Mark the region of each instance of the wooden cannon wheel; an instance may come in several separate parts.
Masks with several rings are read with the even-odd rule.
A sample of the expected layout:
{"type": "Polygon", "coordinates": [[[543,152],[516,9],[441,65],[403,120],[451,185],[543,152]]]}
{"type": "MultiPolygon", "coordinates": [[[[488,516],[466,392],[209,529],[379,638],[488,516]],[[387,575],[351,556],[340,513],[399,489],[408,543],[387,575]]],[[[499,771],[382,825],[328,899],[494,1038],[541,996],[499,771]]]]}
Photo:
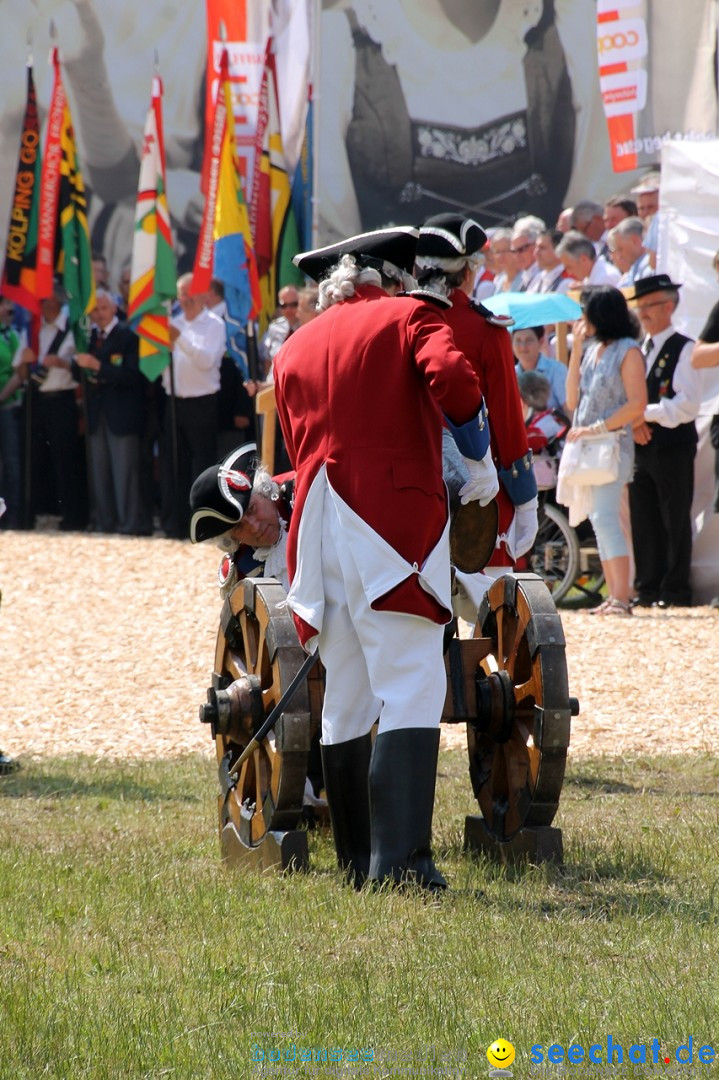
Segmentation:
{"type": "Polygon", "coordinates": [[[286,595],[281,585],[273,579],[248,578],[239,583],[223,605],[216,647],[213,688],[224,689],[244,674],[258,677],[261,696],[261,708],[255,722],[247,717],[223,733],[214,732],[221,789],[219,808],[222,855],[230,862],[249,862],[261,867],[298,865],[306,861],[304,835],[287,832],[296,829],[302,810],[311,738],[318,728],[321,709],[321,673],[315,669],[305,684],[300,687],[273,732],[242,765],[236,778],[231,776],[233,766],[259,726],[283,694],[305,658],[293,622],[284,605],[286,595]]]}
{"type": "Polygon", "coordinates": [[[564,776],[572,713],[579,707],[569,698],[563,627],[551,596],[544,582],[534,574],[509,574],[492,584],[479,609],[475,638],[485,639],[486,656],[480,660],[476,678],[477,716],[467,722],[470,779],[488,831],[497,841],[511,840],[523,827],[549,826],[556,814],[564,776]]]}

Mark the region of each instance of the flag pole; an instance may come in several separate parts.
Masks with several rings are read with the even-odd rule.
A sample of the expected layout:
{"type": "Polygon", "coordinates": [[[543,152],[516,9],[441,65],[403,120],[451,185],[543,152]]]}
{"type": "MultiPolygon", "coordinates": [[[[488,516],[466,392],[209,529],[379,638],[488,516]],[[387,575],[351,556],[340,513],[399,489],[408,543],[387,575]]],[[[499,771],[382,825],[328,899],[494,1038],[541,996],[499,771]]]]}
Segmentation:
{"type": "Polygon", "coordinates": [[[96,497],[93,473],[93,458],[90,438],[89,419],[89,414],[86,370],[83,367],[81,377],[81,399],[84,433],[85,458],[89,515],[88,528],[90,532],[95,531],[97,526],[96,503],[96,497]]]}
{"type": "Polygon", "coordinates": [[[33,440],[32,436],[33,412],[32,402],[33,388],[33,381],[28,373],[24,395],[24,462],[23,491],[23,507],[22,511],[23,527],[27,529],[33,528],[32,499],[32,454],[33,440]]]}
{"type": "MultiPolygon", "coordinates": [[[[246,325],[246,342],[247,360],[249,379],[256,384],[262,381],[259,371],[259,359],[255,324],[253,319],[249,319],[246,325]]],[[[254,431],[256,446],[261,446],[261,431],[260,420],[257,410],[257,392],[256,390],[253,403],[254,431]]]]}
{"type": "MultiPolygon", "coordinates": [[[[24,397],[24,473],[23,496],[23,525],[27,530],[33,527],[32,501],[32,449],[33,445],[32,430],[32,409],[33,382],[28,371],[27,382],[24,397]]],[[[37,360],[39,349],[39,317],[32,314],[31,323],[31,334],[30,347],[34,349],[37,360]]],[[[26,67],[32,71],[33,65],[32,42],[32,28],[28,27],[26,42],[27,47],[26,62],[26,67]]]]}
{"type": "Polygon", "coordinates": [[[185,511],[180,505],[179,462],[179,452],[174,364],[174,356],[171,348],[169,365],[170,381],[170,430],[173,492],[173,501],[178,528],[181,524],[185,516],[185,511]]]}

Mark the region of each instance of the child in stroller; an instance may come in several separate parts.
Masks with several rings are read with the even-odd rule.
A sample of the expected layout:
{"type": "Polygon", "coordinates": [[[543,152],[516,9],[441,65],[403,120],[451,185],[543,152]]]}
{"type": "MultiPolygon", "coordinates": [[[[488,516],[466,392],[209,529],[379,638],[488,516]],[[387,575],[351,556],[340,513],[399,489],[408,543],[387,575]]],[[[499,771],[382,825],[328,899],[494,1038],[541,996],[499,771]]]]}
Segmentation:
{"type": "Polygon", "coordinates": [[[571,420],[560,410],[547,408],[551,385],[546,377],[535,371],[523,371],[518,376],[520,395],[524,404],[528,441],[534,455],[534,470],[539,492],[539,526],[533,549],[528,555],[529,569],[543,578],[557,603],[574,587],[595,600],[603,581],[596,543],[590,523],[586,520],[575,531],[554,498],[559,461],[571,420]]]}
{"type": "Polygon", "coordinates": [[[551,388],[549,380],[540,373],[533,371],[522,371],[518,376],[519,391],[525,408],[525,423],[529,447],[533,451],[535,476],[539,490],[546,490],[556,488],[558,462],[571,421],[561,410],[547,408],[551,388]]]}

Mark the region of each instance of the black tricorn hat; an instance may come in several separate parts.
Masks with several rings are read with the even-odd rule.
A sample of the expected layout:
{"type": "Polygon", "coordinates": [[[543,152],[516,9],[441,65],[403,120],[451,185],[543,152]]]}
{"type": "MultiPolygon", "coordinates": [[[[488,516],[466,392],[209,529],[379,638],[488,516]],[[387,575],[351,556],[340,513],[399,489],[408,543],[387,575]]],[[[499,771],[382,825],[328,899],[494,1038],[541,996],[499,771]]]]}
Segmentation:
{"type": "Polygon", "coordinates": [[[473,219],[461,214],[448,212],[432,216],[427,219],[421,229],[416,253],[418,257],[428,258],[455,259],[469,256],[480,250],[487,242],[487,235],[480,225],[473,219]]]}
{"type": "Polygon", "coordinates": [[[292,261],[301,271],[318,282],[337,264],[344,254],[352,255],[360,266],[382,270],[384,263],[389,263],[411,275],[414,265],[416,248],[419,232],[416,228],[408,226],[396,226],[357,235],[335,244],[296,255],[292,261]]]}
{"type": "Polygon", "coordinates": [[[648,294],[670,289],[673,290],[681,288],[681,283],[672,282],[668,274],[662,273],[638,279],[634,283],[634,292],[629,299],[636,300],[648,294]]]}
{"type": "Polygon", "coordinates": [[[197,477],[192,486],[189,500],[192,513],[190,525],[190,537],[193,544],[222,535],[240,522],[250,502],[255,471],[259,464],[256,443],[248,443],[233,451],[224,461],[205,470],[197,477]]]}

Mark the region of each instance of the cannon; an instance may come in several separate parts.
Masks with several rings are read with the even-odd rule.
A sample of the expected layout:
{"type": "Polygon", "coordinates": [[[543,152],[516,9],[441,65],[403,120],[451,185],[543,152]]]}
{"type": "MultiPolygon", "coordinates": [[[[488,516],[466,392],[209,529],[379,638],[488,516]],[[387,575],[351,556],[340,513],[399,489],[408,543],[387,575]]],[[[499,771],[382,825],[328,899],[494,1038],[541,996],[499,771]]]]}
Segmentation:
{"type": "MultiPolygon", "coordinates": [[[[493,584],[482,601],[472,636],[447,638],[445,656],[447,691],[441,723],[466,724],[469,777],[481,813],[465,818],[465,848],[485,851],[502,860],[562,861],[562,831],[552,826],[561,795],[572,717],[580,711],[577,700],[569,696],[564,637],[561,621],[547,586],[535,574],[508,573],[493,584]]],[[[301,669],[305,656],[286,606],[284,589],[275,579],[251,577],[240,582],[222,604],[211,686],[199,717],[208,726],[215,743],[220,787],[217,807],[222,858],[233,867],[282,870],[308,867],[307,832],[300,825],[312,746],[319,738],[324,684],[321,662],[315,665],[293,695],[273,729],[238,767],[240,756],[301,669]]]]}

